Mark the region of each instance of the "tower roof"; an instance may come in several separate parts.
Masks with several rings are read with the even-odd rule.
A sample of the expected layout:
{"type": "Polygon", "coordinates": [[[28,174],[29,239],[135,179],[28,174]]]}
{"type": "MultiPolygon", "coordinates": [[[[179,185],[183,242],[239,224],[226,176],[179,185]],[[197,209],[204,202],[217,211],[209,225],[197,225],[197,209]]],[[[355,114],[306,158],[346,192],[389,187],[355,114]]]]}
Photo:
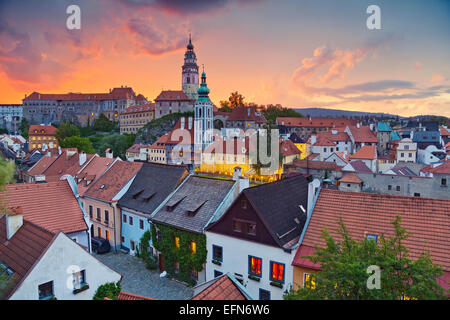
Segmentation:
{"type": "Polygon", "coordinates": [[[198,88],[198,93],[199,97],[198,100],[209,100],[209,93],[210,91],[206,83],[206,74],[203,70],[202,76],[202,80],[199,90],[198,88]]]}
{"type": "Polygon", "coordinates": [[[189,35],[189,42],[187,46],[188,51],[189,50],[193,50],[194,48],[194,47],[191,40],[191,35],[189,35]]]}

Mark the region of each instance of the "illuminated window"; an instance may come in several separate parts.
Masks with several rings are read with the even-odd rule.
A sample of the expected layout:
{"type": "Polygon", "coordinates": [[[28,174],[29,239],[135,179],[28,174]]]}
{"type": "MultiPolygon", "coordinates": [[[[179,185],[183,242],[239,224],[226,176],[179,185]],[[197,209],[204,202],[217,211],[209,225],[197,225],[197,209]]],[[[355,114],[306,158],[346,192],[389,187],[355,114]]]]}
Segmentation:
{"type": "Polygon", "coordinates": [[[98,227],[98,237],[101,237],[102,233],[101,234],[101,229],[102,228],[98,227]]]}
{"type": "Polygon", "coordinates": [[[106,236],[106,240],[109,240],[109,232],[107,229],[105,232],[106,236]]]}
{"type": "Polygon", "coordinates": [[[304,277],[303,286],[306,288],[315,289],[316,284],[315,281],[315,277],[312,275],[308,273],[304,273],[304,277]]]}
{"type": "Polygon", "coordinates": [[[196,254],[196,252],[197,248],[196,243],[195,241],[191,241],[191,252],[192,254],[196,254]]]}
{"type": "Polygon", "coordinates": [[[176,248],[180,248],[180,238],[176,236],[175,239],[175,246],[176,248]]]}
{"type": "Polygon", "coordinates": [[[249,256],[249,274],[256,276],[261,277],[262,273],[261,272],[262,259],[257,257],[249,256]]]}
{"type": "Polygon", "coordinates": [[[284,281],[285,270],[285,266],[284,264],[271,261],[270,263],[271,267],[270,279],[273,281],[285,282],[284,281]]]}

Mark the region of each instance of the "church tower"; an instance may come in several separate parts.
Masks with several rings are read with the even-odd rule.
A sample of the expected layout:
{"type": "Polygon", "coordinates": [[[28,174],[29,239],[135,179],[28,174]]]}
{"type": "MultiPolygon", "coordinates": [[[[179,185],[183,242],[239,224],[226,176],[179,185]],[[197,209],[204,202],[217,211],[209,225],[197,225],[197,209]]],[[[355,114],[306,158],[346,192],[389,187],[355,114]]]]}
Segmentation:
{"type": "Polygon", "coordinates": [[[198,90],[198,98],[195,103],[195,142],[195,150],[203,150],[209,145],[213,142],[213,105],[209,97],[209,93],[210,91],[206,83],[206,75],[203,70],[202,77],[202,81],[199,89],[198,90]]]}
{"type": "Polygon", "coordinates": [[[184,64],[182,67],[182,90],[190,99],[195,100],[198,98],[197,89],[198,91],[199,85],[198,67],[197,62],[196,55],[194,52],[194,47],[191,40],[191,36],[189,34],[189,42],[187,46],[187,51],[186,49],[184,60],[184,64]]]}

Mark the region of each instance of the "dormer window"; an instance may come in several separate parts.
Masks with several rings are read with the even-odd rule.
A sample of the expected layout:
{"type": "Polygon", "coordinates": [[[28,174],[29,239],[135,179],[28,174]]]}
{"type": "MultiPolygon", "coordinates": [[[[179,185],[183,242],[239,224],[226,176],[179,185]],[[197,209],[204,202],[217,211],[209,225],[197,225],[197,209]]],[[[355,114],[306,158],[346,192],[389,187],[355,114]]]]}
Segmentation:
{"type": "Polygon", "coordinates": [[[369,240],[371,240],[375,241],[376,244],[377,242],[377,240],[378,236],[374,234],[366,234],[366,238],[369,240]]]}
{"type": "Polygon", "coordinates": [[[247,204],[248,206],[247,201],[248,200],[243,199],[241,202],[241,208],[245,210],[247,209],[247,204]]]}

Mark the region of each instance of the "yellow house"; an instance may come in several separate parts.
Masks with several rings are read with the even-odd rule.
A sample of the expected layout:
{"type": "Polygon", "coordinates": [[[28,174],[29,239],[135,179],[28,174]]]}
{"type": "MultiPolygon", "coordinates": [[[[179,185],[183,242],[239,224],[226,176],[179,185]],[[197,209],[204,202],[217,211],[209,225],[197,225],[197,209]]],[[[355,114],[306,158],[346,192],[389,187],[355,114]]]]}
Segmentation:
{"type": "Polygon", "coordinates": [[[246,138],[236,138],[232,140],[222,140],[215,142],[205,149],[205,150],[201,155],[201,165],[196,170],[196,172],[209,173],[226,176],[233,177],[236,168],[240,168],[242,175],[253,181],[266,182],[271,182],[279,180],[282,174],[282,163],[280,163],[277,169],[273,170],[266,168],[257,169],[252,165],[249,153],[250,140],[247,136],[246,138]]]}
{"type": "Polygon", "coordinates": [[[30,125],[28,133],[28,137],[30,149],[41,148],[45,145],[49,148],[58,148],[58,142],[55,136],[58,129],[50,125],[30,125]]]}

